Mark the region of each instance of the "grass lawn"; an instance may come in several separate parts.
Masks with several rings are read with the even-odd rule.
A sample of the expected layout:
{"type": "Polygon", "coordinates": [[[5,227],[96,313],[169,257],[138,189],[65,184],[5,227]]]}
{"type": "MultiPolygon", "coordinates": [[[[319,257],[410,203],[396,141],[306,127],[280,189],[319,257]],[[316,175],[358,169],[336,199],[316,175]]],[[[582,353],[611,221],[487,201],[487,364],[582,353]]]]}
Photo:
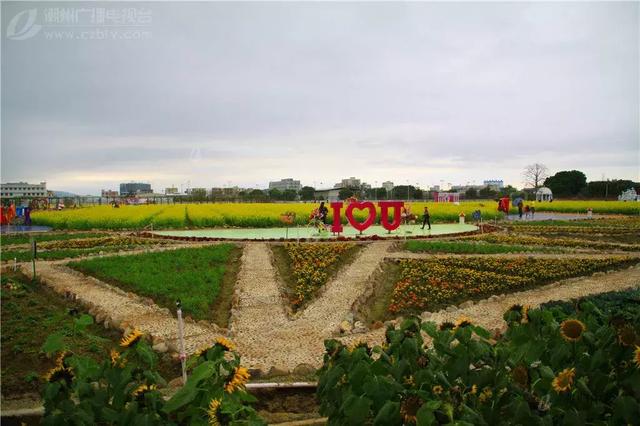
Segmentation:
{"type": "Polygon", "coordinates": [[[184,315],[190,315],[195,319],[203,319],[210,320],[223,327],[227,325],[234,284],[240,264],[241,248],[232,244],[221,244],[200,248],[189,248],[134,255],[88,259],[69,263],[70,267],[129,291],[152,298],[158,305],[169,308],[174,313],[176,299],[181,299],[184,315]]]}
{"type": "MultiPolygon", "coordinates": [[[[56,260],[79,257],[101,253],[99,252],[107,253],[138,248],[138,246],[112,246],[110,247],[95,247],[87,249],[78,249],[42,250],[38,250],[37,256],[37,260],[56,260]]],[[[0,253],[0,259],[3,261],[7,261],[11,262],[14,258],[19,262],[31,261],[31,252],[29,248],[25,250],[2,250],[0,253]]]]}
{"type": "MultiPolygon", "coordinates": [[[[105,330],[102,325],[91,324],[83,330],[75,326],[75,322],[82,312],[81,305],[65,299],[42,284],[32,282],[23,275],[8,272],[1,275],[1,305],[2,309],[1,328],[2,394],[5,399],[28,393],[39,393],[42,385],[40,378],[54,366],[54,359],[49,359],[40,351],[49,334],[62,331],[65,335],[65,343],[72,352],[79,355],[89,356],[100,362],[108,356],[109,350],[117,346],[121,338],[120,333],[112,330],[105,330]]],[[[166,360],[160,363],[161,373],[170,379],[179,375],[179,365],[166,360]]]]}
{"type": "Polygon", "coordinates": [[[0,237],[2,245],[25,244],[30,242],[31,237],[33,237],[35,241],[40,242],[49,241],[68,240],[77,239],[92,238],[108,236],[110,234],[102,233],[40,233],[32,235],[18,234],[3,235],[0,237]]]}
{"type": "Polygon", "coordinates": [[[472,254],[491,254],[535,251],[554,252],[561,252],[561,249],[550,249],[538,247],[531,247],[519,245],[514,245],[487,243],[477,243],[462,241],[425,241],[416,240],[406,242],[404,246],[405,249],[412,252],[428,252],[472,254]]]}

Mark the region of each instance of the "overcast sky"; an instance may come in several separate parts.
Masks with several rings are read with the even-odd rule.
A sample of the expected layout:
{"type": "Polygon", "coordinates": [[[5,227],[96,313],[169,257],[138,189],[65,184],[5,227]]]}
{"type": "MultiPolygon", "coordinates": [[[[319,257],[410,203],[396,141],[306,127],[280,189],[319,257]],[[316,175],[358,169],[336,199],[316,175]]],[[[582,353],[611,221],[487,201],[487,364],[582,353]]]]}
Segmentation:
{"type": "Polygon", "coordinates": [[[233,185],[266,187],[269,180],[292,177],[315,186],[327,186],[353,175],[373,184],[392,179],[397,184],[463,184],[498,178],[521,188],[523,167],[534,162],[546,164],[551,171],[579,169],[591,180],[618,178],[640,180],[639,3],[129,3],[123,6],[137,9],[136,19],[151,16],[138,27],[98,27],[132,39],[82,40],[89,14],[64,27],[55,27],[52,9],[73,7],[97,14],[124,4],[78,3],[2,3],[2,181],[47,181],[50,189],[92,194],[130,180],[149,181],[158,193],[167,185],[205,187],[233,185]],[[72,39],[55,40],[52,32],[70,30],[72,39]],[[36,9],[35,21],[30,25],[26,11],[36,9]]]}

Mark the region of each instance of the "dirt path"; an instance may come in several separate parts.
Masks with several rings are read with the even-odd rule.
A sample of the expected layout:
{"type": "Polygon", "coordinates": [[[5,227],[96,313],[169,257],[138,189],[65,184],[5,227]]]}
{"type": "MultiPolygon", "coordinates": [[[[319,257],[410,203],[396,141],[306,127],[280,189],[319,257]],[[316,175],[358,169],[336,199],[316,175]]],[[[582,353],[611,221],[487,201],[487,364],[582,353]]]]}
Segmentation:
{"type": "MultiPolygon", "coordinates": [[[[491,330],[503,328],[506,324],[503,319],[504,312],[515,304],[528,305],[534,308],[545,302],[556,300],[564,300],[611,291],[618,291],[640,286],[640,264],[623,270],[595,276],[573,278],[561,281],[534,289],[513,293],[503,296],[495,296],[482,300],[470,307],[450,312],[443,310],[434,313],[428,317],[428,321],[433,321],[439,324],[447,321],[454,322],[463,315],[471,318],[473,322],[491,330]]],[[[346,343],[365,341],[371,345],[384,343],[384,328],[369,333],[350,336],[340,339],[346,343]]]]}

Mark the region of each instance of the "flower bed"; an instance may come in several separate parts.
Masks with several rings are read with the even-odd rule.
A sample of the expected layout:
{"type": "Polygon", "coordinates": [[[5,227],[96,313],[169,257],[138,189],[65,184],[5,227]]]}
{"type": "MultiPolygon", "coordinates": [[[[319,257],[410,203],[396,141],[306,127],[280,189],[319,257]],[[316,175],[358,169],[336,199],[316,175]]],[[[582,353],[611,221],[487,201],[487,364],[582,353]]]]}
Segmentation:
{"type": "Polygon", "coordinates": [[[388,310],[392,314],[430,310],[471,299],[476,299],[499,293],[514,291],[566,278],[588,274],[600,270],[625,266],[638,260],[631,257],[617,256],[604,259],[544,259],[527,257],[513,258],[457,258],[453,257],[423,260],[407,259],[400,260],[400,280],[395,284],[388,310]]]}
{"type": "Polygon", "coordinates": [[[285,280],[290,273],[289,299],[294,310],[298,309],[310,300],[327,281],[341,259],[350,254],[354,254],[358,246],[352,243],[334,243],[330,244],[314,243],[306,243],[300,244],[288,243],[283,246],[290,264],[287,271],[280,271],[285,280]]]}
{"type": "Polygon", "coordinates": [[[520,234],[504,234],[494,233],[492,234],[485,234],[468,237],[467,240],[484,241],[489,243],[504,244],[528,245],[543,246],[553,246],[607,250],[640,251],[640,244],[632,244],[626,245],[582,239],[560,238],[549,238],[520,234]]]}

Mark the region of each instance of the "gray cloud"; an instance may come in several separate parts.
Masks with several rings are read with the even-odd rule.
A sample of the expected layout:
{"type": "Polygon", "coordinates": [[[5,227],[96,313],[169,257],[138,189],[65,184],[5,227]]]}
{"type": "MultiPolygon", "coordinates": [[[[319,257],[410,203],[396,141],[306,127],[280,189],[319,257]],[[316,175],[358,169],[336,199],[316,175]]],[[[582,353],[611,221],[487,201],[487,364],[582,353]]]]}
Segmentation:
{"type": "MultiPolygon", "coordinates": [[[[592,180],[605,176],[639,179],[639,3],[170,3],[127,3],[153,12],[150,40],[47,40],[43,33],[22,42],[2,37],[2,180],[47,179],[50,187],[91,192],[134,178],[150,180],[156,188],[188,180],[201,187],[229,183],[251,186],[286,176],[330,184],[349,174],[371,181],[393,180],[435,184],[442,180],[455,183],[499,177],[519,186],[522,167],[534,161],[546,163],[553,170],[581,168],[592,180]]],[[[2,3],[2,28],[20,11],[30,8],[65,7],[57,3],[2,3]]],[[[85,3],[88,8],[111,4],[85,3]]]]}

